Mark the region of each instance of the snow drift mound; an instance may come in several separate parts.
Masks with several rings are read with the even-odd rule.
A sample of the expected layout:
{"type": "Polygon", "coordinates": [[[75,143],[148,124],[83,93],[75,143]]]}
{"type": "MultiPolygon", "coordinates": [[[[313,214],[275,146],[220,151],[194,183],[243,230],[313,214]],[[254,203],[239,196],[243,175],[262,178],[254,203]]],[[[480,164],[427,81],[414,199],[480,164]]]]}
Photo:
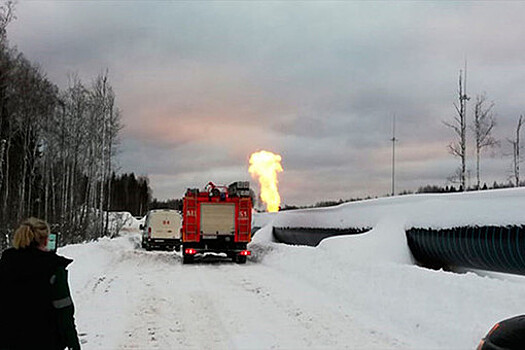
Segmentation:
{"type": "Polygon", "coordinates": [[[525,216],[522,209],[525,205],[525,188],[446,194],[422,194],[381,198],[357,202],[345,203],[335,207],[295,210],[280,212],[276,215],[273,221],[273,226],[278,227],[331,228],[354,228],[374,227],[382,220],[394,219],[405,229],[413,227],[448,228],[462,226],[495,226],[518,225],[525,223],[525,216]]]}
{"type": "MultiPolygon", "coordinates": [[[[315,245],[323,238],[327,236],[326,232],[332,229],[337,236],[341,231],[350,228],[366,230],[366,227],[374,227],[369,233],[327,239],[320,244],[321,249],[328,249],[335,254],[350,254],[355,256],[357,261],[369,261],[378,260],[405,263],[414,263],[405,232],[413,228],[426,228],[436,230],[450,228],[480,226],[496,226],[519,225],[525,223],[525,217],[521,211],[525,204],[525,189],[505,189],[488,191],[447,194],[426,194],[384,198],[343,204],[335,207],[307,209],[279,212],[268,221],[268,217],[255,219],[279,230],[279,237],[284,236],[288,239],[283,242],[299,244],[316,241],[315,245]],[[310,234],[324,237],[317,239],[301,239],[310,234]],[[315,232],[317,228],[325,233],[315,232]]],[[[513,272],[520,271],[521,267],[509,267],[499,264],[458,264],[458,259],[451,260],[444,256],[440,259],[442,266],[460,266],[486,269],[504,272],[513,272]]],[[[516,236],[511,240],[490,239],[496,243],[512,245],[508,250],[510,256],[517,254],[516,236]]],[[[474,250],[464,244],[467,237],[456,235],[456,241],[451,242],[459,249],[466,249],[469,253],[474,250]]],[[[269,240],[269,230],[264,230],[257,242],[269,240]]],[[[470,246],[483,244],[480,237],[468,240],[470,246]]],[[[498,246],[489,249],[500,251],[506,250],[498,246]]]]}

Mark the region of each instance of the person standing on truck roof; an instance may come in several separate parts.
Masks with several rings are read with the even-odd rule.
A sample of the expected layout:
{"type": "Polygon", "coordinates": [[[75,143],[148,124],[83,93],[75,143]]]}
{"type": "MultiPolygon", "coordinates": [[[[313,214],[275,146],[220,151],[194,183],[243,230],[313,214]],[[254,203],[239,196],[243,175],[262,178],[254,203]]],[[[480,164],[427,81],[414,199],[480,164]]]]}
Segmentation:
{"type": "Polygon", "coordinates": [[[47,250],[50,229],[46,222],[35,218],[29,218],[23,222],[15,232],[13,240],[13,247],[4,251],[0,260],[0,350],[23,349],[61,350],[65,348],[77,350],[80,346],[74,320],[74,307],[70,294],[67,278],[67,272],[66,267],[73,261],[47,250]]]}

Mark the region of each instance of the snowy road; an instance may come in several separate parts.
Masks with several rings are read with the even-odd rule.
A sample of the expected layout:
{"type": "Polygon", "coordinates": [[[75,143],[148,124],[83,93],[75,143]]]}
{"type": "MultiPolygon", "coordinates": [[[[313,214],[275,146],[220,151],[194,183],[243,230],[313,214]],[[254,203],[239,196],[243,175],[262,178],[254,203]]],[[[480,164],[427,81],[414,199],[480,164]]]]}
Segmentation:
{"type": "Polygon", "coordinates": [[[326,349],[344,348],[385,349],[403,348],[403,344],[373,329],[365,329],[353,318],[352,311],[334,301],[324,291],[300,279],[266,265],[251,261],[244,265],[237,265],[223,259],[209,258],[195,265],[182,265],[179,256],[172,253],[143,251],[137,247],[137,236],[128,236],[113,241],[97,242],[97,263],[77,250],[75,265],[71,272],[72,287],[77,308],[77,323],[86,349],[279,349],[301,349],[305,348],[326,349]]]}
{"type": "Polygon", "coordinates": [[[367,234],[324,239],[318,247],[290,246],[271,242],[271,224],[258,231],[249,247],[254,253],[245,265],[237,265],[229,261],[207,259],[193,265],[182,265],[179,254],[164,252],[146,252],[139,247],[139,235],[132,233],[117,238],[63,247],[58,253],[75,259],[70,268],[70,280],[77,311],[77,324],[85,349],[360,349],[461,350],[474,349],[481,338],[495,322],[524,313],[525,277],[481,272],[456,273],[424,269],[414,265],[407,247],[402,217],[393,218],[386,216],[367,234]]]}
{"type": "Polygon", "coordinates": [[[418,222],[425,227],[451,227],[470,223],[497,224],[525,224],[522,212],[525,204],[525,189],[477,193],[397,197],[353,203],[330,208],[281,212],[275,215],[263,214],[255,216],[255,226],[261,227],[249,247],[254,253],[245,265],[237,265],[228,261],[208,260],[192,265],[183,265],[175,253],[145,251],[140,249],[138,233],[128,233],[118,238],[62,247],[58,253],[75,259],[69,270],[74,301],[77,307],[77,323],[85,349],[352,349],[473,350],[483,335],[498,321],[524,313],[525,277],[484,272],[457,273],[424,269],[415,265],[407,245],[405,231],[408,223],[418,222]],[[374,229],[365,234],[325,239],[317,247],[289,246],[272,242],[272,221],[303,227],[311,226],[328,227],[339,224],[351,227],[364,223],[374,229]]]}

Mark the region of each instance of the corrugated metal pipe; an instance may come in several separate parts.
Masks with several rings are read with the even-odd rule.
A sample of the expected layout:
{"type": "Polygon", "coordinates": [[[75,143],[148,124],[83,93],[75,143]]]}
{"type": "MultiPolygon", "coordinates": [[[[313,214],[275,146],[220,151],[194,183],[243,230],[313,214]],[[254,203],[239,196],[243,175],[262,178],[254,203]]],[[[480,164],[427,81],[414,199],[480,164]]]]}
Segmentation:
{"type": "Polygon", "coordinates": [[[447,267],[460,267],[487,270],[508,273],[525,274],[525,226],[485,226],[475,227],[457,227],[445,229],[417,228],[410,228],[406,233],[408,245],[415,259],[423,265],[434,268],[447,267]]]}

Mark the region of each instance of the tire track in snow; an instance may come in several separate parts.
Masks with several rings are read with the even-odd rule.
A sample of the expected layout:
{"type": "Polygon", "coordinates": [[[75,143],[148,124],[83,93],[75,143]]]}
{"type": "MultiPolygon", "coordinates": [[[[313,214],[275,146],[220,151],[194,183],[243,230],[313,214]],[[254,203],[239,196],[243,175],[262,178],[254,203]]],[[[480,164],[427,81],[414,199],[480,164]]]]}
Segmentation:
{"type": "Polygon", "coordinates": [[[245,266],[221,261],[209,263],[205,261],[194,265],[181,265],[180,255],[170,253],[148,252],[140,250],[111,251],[115,257],[86,284],[79,308],[92,310],[91,317],[80,330],[88,332],[84,349],[169,349],[173,348],[192,349],[290,349],[295,348],[338,349],[364,348],[369,349],[391,349],[402,348],[396,340],[359,327],[360,323],[351,318],[351,310],[330,300],[330,296],[299,279],[269,266],[249,261],[245,266]]]}
{"type": "Polygon", "coordinates": [[[224,274],[215,273],[210,276],[212,283],[228,285],[232,291],[237,291],[237,298],[226,300],[230,305],[221,304],[227,309],[234,307],[239,304],[239,300],[245,300],[244,308],[254,315],[245,317],[248,323],[250,318],[255,319],[253,331],[241,332],[233,341],[237,348],[272,348],[276,349],[295,348],[312,348],[339,349],[343,348],[392,349],[402,346],[398,341],[377,333],[372,330],[362,330],[351,316],[349,310],[345,310],[342,306],[331,302],[329,297],[322,292],[287,276],[283,276],[276,271],[262,265],[248,264],[248,266],[230,271],[223,270],[224,274]],[[242,273],[238,277],[233,271],[242,273]]]}
{"type": "MultiPolygon", "coordinates": [[[[146,316],[150,311],[153,315],[155,310],[141,309],[140,294],[149,288],[145,276],[159,270],[169,270],[171,265],[180,265],[172,253],[159,252],[147,253],[140,250],[136,250],[135,237],[131,236],[126,238],[121,237],[120,246],[115,247],[115,242],[103,242],[93,247],[96,251],[93,255],[103,261],[88,269],[90,277],[82,282],[82,288],[73,288],[76,309],[77,329],[81,332],[86,334],[83,338],[84,342],[83,349],[115,349],[126,332],[126,324],[133,313],[140,309],[146,316]],[[140,287],[142,283],[145,287],[140,287]]],[[[83,263],[85,269],[91,262],[85,256],[75,261],[76,267],[83,263]]],[[[74,270],[71,276],[75,276],[74,270]]],[[[154,333],[154,329],[149,331],[154,333]]]]}
{"type": "Polygon", "coordinates": [[[227,348],[228,340],[227,331],[222,325],[221,317],[217,313],[215,306],[217,301],[207,292],[210,286],[197,276],[197,278],[193,278],[184,273],[184,268],[180,263],[175,266],[170,266],[171,270],[162,269],[141,274],[148,287],[141,296],[136,309],[127,326],[127,338],[119,348],[124,349],[164,349],[173,348],[196,349],[218,349],[227,348]]]}

